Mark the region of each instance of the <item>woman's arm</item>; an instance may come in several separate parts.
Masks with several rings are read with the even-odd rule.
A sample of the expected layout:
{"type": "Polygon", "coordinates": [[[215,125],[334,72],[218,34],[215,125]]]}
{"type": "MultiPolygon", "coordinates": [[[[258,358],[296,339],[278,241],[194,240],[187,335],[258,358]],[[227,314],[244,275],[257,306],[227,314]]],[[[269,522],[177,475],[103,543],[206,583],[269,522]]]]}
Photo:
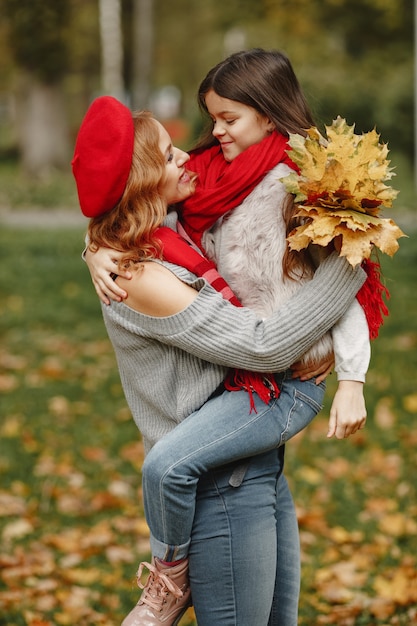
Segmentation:
{"type": "MultiPolygon", "coordinates": [[[[130,308],[129,328],[141,334],[145,333],[164,343],[178,347],[202,359],[228,367],[234,367],[259,371],[281,371],[287,369],[320,337],[333,326],[348,307],[366,278],[362,268],[353,269],[346,260],[334,254],[323,262],[312,280],[301,288],[292,298],[268,319],[261,320],[250,309],[234,307],[200,279],[197,283],[204,286],[198,291],[181,281],[165,267],[155,263],[146,263],[130,282],[127,303],[130,308]]],[[[124,279],[117,280],[124,288],[124,279]]],[[[117,306],[113,314],[117,315],[117,306]]]]}

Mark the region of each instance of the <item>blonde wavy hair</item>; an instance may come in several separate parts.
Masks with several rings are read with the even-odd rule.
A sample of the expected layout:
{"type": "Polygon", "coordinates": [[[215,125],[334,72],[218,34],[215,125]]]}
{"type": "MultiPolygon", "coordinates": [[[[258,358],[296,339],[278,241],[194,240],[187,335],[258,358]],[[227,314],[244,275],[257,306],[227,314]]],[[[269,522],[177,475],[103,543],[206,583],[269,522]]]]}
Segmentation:
{"type": "Polygon", "coordinates": [[[167,214],[167,206],[160,189],[165,177],[165,158],[159,147],[159,132],[157,124],[151,113],[147,111],[133,112],[133,118],[135,133],[131,168],[123,195],[119,202],[111,211],[90,220],[88,228],[89,246],[94,253],[101,247],[107,247],[126,253],[125,262],[146,260],[153,258],[161,258],[161,247],[155,234],[156,229],[161,225],[167,214]]]}

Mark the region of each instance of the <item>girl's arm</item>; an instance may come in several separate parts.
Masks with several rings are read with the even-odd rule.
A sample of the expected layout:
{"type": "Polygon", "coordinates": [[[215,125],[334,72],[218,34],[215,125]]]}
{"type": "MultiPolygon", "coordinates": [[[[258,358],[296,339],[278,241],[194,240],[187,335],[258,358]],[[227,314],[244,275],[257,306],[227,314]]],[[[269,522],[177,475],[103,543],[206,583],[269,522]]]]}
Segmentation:
{"type": "Polygon", "coordinates": [[[292,367],[294,377],[298,377],[303,381],[317,375],[317,384],[324,379],[334,364],[339,383],[331,406],[329,423],[327,436],[330,438],[334,436],[339,439],[347,437],[365,426],[367,412],[364,395],[364,383],[370,360],[370,350],[369,329],[364,312],[356,298],[342,317],[332,329],[332,333],[334,349],[334,358],[330,360],[326,370],[326,364],[322,363],[318,370],[314,371],[296,364],[292,367]]]}
{"type": "Polygon", "coordinates": [[[330,438],[334,436],[339,439],[345,438],[354,433],[365,426],[367,412],[363,392],[363,383],[359,381],[349,380],[343,380],[339,382],[338,388],[334,397],[330,412],[329,426],[327,436],[330,438]]]}
{"type": "Polygon", "coordinates": [[[367,413],[363,390],[366,375],[369,365],[371,351],[370,347],[369,330],[365,314],[360,304],[355,299],[347,311],[333,328],[332,333],[335,356],[335,369],[339,382],[338,388],[334,397],[330,412],[328,437],[344,438],[364,427],[367,413]]]}

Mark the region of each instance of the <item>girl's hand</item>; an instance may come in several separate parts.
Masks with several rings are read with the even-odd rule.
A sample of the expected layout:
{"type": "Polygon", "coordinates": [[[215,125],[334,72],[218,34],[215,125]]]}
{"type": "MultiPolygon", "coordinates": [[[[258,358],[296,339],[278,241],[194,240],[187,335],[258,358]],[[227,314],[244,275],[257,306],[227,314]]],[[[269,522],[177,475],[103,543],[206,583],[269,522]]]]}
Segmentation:
{"type": "Polygon", "coordinates": [[[363,392],[363,382],[351,381],[345,381],[340,381],[330,411],[329,427],[327,437],[330,438],[334,436],[339,439],[346,438],[365,426],[367,412],[363,392]]]}
{"type": "Polygon", "coordinates": [[[97,252],[93,252],[87,247],[84,257],[90,272],[93,284],[97,294],[100,299],[104,304],[109,305],[111,300],[120,301],[127,298],[127,292],[117,285],[113,279],[112,275],[116,274],[130,280],[131,278],[131,273],[118,267],[118,263],[123,257],[123,253],[112,249],[102,247],[97,250],[97,252]]]}
{"type": "Polygon", "coordinates": [[[333,353],[329,358],[319,364],[312,369],[312,366],[307,367],[303,364],[300,361],[294,364],[291,368],[293,372],[293,378],[298,378],[302,381],[310,380],[311,378],[316,377],[316,385],[320,384],[331,372],[335,364],[334,357],[333,353]]]}

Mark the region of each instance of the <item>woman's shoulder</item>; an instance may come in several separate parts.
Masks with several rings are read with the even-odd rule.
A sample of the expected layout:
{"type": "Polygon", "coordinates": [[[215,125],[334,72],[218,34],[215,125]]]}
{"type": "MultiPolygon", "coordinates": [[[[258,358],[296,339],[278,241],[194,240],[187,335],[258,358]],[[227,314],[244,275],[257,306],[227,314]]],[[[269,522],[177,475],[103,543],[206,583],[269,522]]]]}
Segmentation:
{"type": "Polygon", "coordinates": [[[132,277],[129,281],[120,277],[116,281],[129,294],[124,303],[138,312],[155,317],[164,317],[178,313],[188,306],[195,299],[197,292],[190,286],[186,284],[168,267],[162,263],[154,261],[149,261],[136,264],[130,269],[132,277]]]}

